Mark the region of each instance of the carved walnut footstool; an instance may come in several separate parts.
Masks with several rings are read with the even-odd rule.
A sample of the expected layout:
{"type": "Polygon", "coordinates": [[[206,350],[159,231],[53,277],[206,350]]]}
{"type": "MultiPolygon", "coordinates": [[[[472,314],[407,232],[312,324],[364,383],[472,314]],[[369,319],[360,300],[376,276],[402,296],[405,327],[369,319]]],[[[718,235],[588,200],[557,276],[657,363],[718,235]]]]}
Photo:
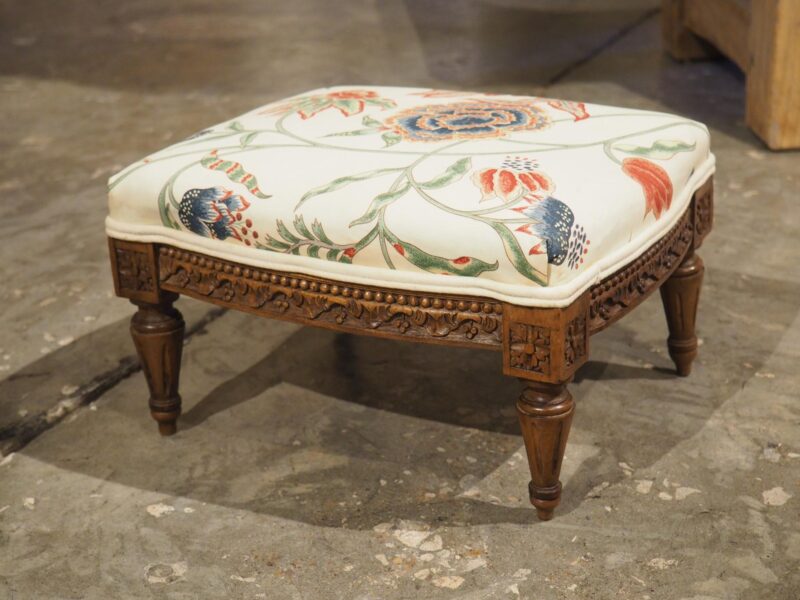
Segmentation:
{"type": "Polygon", "coordinates": [[[575,405],[566,385],[588,356],[590,336],[618,320],[660,287],[669,329],[668,347],[679,375],[688,375],[696,353],[695,318],[704,265],[695,252],[711,227],[713,158],[705,125],[673,115],[543,98],[422,89],[337,87],[317,90],[276,102],[204,130],[124,169],[110,180],[110,213],[106,222],[116,293],[139,306],[130,326],[150,390],[150,409],[162,435],[174,434],[182,405],[178,387],[184,321],[173,305],[179,294],[259,315],[337,330],[409,341],[455,345],[501,351],[504,373],[525,382],[517,407],[531,471],[530,497],[541,519],[551,519],[561,493],[559,474],[575,405]]]}

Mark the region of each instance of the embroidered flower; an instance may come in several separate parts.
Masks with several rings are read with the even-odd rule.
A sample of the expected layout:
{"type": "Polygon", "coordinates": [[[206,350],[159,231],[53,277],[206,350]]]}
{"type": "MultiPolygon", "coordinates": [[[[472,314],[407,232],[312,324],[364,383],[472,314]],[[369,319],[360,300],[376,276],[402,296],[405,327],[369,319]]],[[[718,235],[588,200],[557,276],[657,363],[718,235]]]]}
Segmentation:
{"type": "Polygon", "coordinates": [[[590,116],[586,109],[585,103],[581,102],[580,103],[571,101],[552,99],[554,100],[548,100],[548,105],[558,110],[566,112],[574,116],[574,122],[580,121],[589,118],[590,116]]]}
{"type": "MultiPolygon", "coordinates": [[[[242,196],[220,187],[200,189],[196,188],[188,190],[183,196],[179,205],[178,212],[181,223],[192,232],[198,235],[215,239],[224,240],[231,237],[241,241],[248,232],[249,222],[241,223],[243,219],[242,212],[249,207],[249,203],[242,196]]],[[[249,246],[250,240],[244,240],[249,246]]]]}
{"type": "Polygon", "coordinates": [[[474,100],[459,103],[428,105],[409,109],[399,112],[387,120],[386,124],[406,140],[413,141],[440,141],[454,139],[468,139],[501,137],[510,132],[541,129],[549,125],[550,121],[544,111],[529,102],[479,101],[474,100]]]}
{"type": "Polygon", "coordinates": [[[668,174],[663,168],[648,159],[638,158],[625,158],[622,162],[622,169],[624,173],[632,178],[640,184],[645,196],[645,218],[651,211],[657,220],[670,207],[673,196],[673,186],[668,174]]]}
{"type": "Polygon", "coordinates": [[[584,261],[584,257],[588,252],[589,241],[582,227],[576,224],[572,210],[564,202],[552,197],[548,197],[543,200],[534,202],[530,205],[516,210],[533,220],[517,228],[519,232],[534,235],[544,241],[544,250],[540,241],[529,250],[528,255],[547,253],[548,264],[561,265],[566,259],[570,268],[577,269],[584,261]]]}
{"type": "Polygon", "coordinates": [[[529,202],[549,196],[554,190],[554,185],[551,179],[543,173],[536,170],[537,165],[528,159],[520,157],[507,157],[500,168],[488,168],[475,172],[473,176],[473,182],[480,188],[482,195],[481,202],[497,197],[506,202],[510,202],[524,196],[529,202]]]}
{"type": "Polygon", "coordinates": [[[306,120],[327,109],[333,108],[339,111],[343,116],[348,117],[361,113],[367,105],[374,106],[385,109],[396,106],[395,101],[387,98],[381,98],[375,91],[353,89],[355,90],[344,90],[315,95],[299,97],[269,108],[262,112],[262,114],[281,114],[289,112],[296,112],[302,119],[306,120]]]}

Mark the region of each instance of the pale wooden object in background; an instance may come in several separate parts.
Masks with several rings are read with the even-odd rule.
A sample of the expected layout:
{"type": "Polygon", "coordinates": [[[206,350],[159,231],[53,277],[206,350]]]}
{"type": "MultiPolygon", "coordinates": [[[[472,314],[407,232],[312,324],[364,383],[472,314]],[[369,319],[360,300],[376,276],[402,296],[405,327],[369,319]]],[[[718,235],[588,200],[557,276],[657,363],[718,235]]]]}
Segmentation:
{"type": "Polygon", "coordinates": [[[742,0],[662,0],[662,31],[665,48],[677,60],[691,60],[712,56],[719,50],[739,66],[747,76],[746,121],[751,128],[772,149],[800,148],[800,118],[797,111],[800,106],[800,0],[756,0],[749,2],[742,0]]]}

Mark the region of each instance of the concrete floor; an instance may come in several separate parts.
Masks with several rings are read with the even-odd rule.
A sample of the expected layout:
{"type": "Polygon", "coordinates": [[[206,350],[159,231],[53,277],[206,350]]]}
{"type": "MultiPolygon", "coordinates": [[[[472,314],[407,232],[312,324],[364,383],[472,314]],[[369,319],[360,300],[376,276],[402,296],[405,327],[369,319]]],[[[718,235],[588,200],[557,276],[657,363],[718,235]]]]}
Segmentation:
{"type": "Polygon", "coordinates": [[[479,599],[588,599],[797,600],[800,596],[800,232],[799,153],[768,153],[743,125],[743,77],[726,61],[678,66],[659,52],[657,0],[567,1],[534,0],[289,2],[186,0],[181,2],[0,0],[0,189],[3,193],[0,260],[0,513],[0,599],[56,598],[479,599]],[[105,178],[125,163],[255,105],[315,86],[354,82],[536,93],[682,113],[710,124],[718,164],[716,226],[702,251],[707,268],[698,326],[704,342],[692,377],[679,380],[670,375],[660,303],[654,297],[621,323],[593,339],[591,359],[571,387],[578,404],[563,474],[565,493],[555,521],[539,523],[525,497],[528,477],[513,406],[519,384],[500,375],[499,355],[342,336],[179,302],[192,330],[184,354],[182,428],[174,438],[160,439],[146,409],[146,390],[126,330],[132,306],[112,297],[103,230],[105,178]]]}

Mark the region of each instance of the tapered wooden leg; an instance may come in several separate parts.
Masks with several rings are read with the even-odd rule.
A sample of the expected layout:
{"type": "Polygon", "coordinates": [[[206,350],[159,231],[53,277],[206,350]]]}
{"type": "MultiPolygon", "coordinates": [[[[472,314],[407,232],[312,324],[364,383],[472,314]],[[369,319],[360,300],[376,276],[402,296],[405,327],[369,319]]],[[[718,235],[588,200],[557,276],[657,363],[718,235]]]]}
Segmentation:
{"type": "Polygon", "coordinates": [[[550,520],[553,516],[553,511],[559,503],[561,494],[560,471],[574,411],[574,402],[565,384],[554,384],[538,383],[526,381],[526,386],[517,403],[517,408],[528,458],[531,475],[529,490],[531,503],[536,507],[538,516],[542,520],[550,520]]]}
{"type": "Polygon", "coordinates": [[[133,302],[140,308],[131,320],[131,332],[146,378],[150,392],[149,405],[152,417],[157,421],[160,434],[166,436],[176,433],[176,423],[181,411],[181,398],[178,392],[181,358],[185,325],[181,313],[171,305],[178,296],[173,295],[160,304],[151,304],[137,301],[133,302]]]}
{"type": "Polygon", "coordinates": [[[691,371],[692,363],[697,354],[697,338],[695,334],[696,315],[704,270],[703,261],[691,249],[678,268],[660,288],[669,330],[668,346],[670,355],[680,376],[688,376],[691,371]]]}

